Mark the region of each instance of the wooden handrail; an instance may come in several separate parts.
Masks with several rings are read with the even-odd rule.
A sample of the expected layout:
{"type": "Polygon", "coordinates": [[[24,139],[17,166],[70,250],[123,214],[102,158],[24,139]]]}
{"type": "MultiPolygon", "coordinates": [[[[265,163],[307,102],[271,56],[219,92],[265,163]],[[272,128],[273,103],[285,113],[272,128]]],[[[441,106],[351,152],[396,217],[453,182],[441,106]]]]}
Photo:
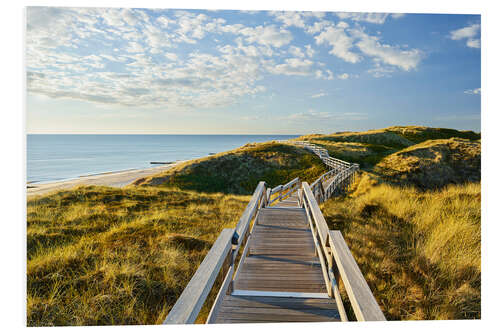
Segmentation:
{"type": "Polygon", "coordinates": [[[288,182],[287,184],[283,185],[279,185],[275,187],[269,191],[269,196],[267,205],[269,206],[270,205],[276,201],[280,201],[286,198],[292,194],[299,187],[300,183],[300,180],[297,176],[296,178],[288,182]],[[279,192],[279,195],[272,199],[271,200],[270,196],[277,193],[279,192]]]}
{"type": "Polygon", "coordinates": [[[162,324],[189,324],[194,323],[208,295],[225,260],[231,252],[231,241],[234,233],[234,229],[224,229],[219,236],[191,279],[186,287],[162,324]]]}
{"type": "Polygon", "coordinates": [[[343,237],[340,231],[336,230],[329,230],[329,244],[333,254],[338,269],[343,282],[351,304],[358,321],[384,321],[386,319],[372,293],[343,237]]]}
{"type": "Polygon", "coordinates": [[[357,264],[339,230],[329,230],[323,215],[308,183],[302,182],[301,200],[311,224],[311,230],[322,268],[325,276],[325,270],[328,271],[327,275],[331,285],[328,289],[334,294],[342,320],[347,320],[343,307],[340,294],[334,273],[333,272],[335,266],[339,272],[355,314],[358,321],[377,321],[386,320],[357,264]],[[322,259],[322,255],[326,258],[328,263],[328,268],[323,266],[327,264],[322,259]],[[319,244],[316,240],[317,235],[319,238],[319,244]]]}
{"type": "Polygon", "coordinates": [[[323,215],[315,198],[308,183],[303,181],[302,186],[304,202],[307,202],[307,205],[318,229],[319,239],[320,237],[322,247],[326,246],[328,239],[328,227],[323,215]]]}
{"type": "Polygon", "coordinates": [[[323,277],[324,277],[329,295],[334,297],[336,302],[339,313],[342,321],[348,321],[347,315],[344,308],[337,282],[333,273],[333,261],[329,252],[326,241],[328,236],[328,227],[321,212],[317,202],[314,197],[308,184],[304,181],[302,188],[303,197],[302,201],[309,221],[314,243],[316,248],[316,252],[320,260],[320,263],[322,267],[323,277]],[[320,238],[318,242],[317,235],[320,238]]]}
{"type": "Polygon", "coordinates": [[[250,201],[242,215],[239,220],[235,229],[235,233],[234,238],[238,238],[233,240],[233,244],[237,246],[236,250],[237,252],[245,236],[251,221],[253,218],[259,206],[261,200],[266,196],[262,196],[266,191],[265,182],[261,181],[258,185],[254,192],[250,201]]]}

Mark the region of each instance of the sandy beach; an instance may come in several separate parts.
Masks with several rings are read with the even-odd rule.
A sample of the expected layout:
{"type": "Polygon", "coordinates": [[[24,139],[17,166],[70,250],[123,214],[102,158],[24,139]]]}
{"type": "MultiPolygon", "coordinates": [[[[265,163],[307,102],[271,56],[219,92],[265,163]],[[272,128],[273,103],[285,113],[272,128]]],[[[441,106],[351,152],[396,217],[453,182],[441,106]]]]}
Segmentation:
{"type": "Polygon", "coordinates": [[[179,161],[171,164],[158,166],[145,169],[135,169],[97,174],[93,175],[81,176],[76,179],[66,180],[40,184],[32,183],[27,185],[27,196],[45,194],[49,192],[73,187],[81,185],[99,185],[117,187],[122,187],[130,184],[137,179],[159,173],[185,161],[179,161]]]}

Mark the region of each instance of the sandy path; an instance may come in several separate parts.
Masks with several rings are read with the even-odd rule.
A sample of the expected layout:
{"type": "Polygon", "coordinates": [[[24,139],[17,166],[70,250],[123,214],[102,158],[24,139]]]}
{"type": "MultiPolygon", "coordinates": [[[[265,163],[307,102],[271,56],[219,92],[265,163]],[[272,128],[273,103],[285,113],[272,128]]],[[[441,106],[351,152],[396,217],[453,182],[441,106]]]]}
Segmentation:
{"type": "Polygon", "coordinates": [[[76,179],[40,184],[34,183],[28,185],[27,192],[28,197],[33,195],[44,194],[52,191],[69,188],[80,185],[100,185],[118,187],[122,187],[132,183],[134,181],[139,178],[145,177],[162,172],[183,161],[179,161],[172,164],[159,166],[145,169],[138,169],[106,173],[86,176],[82,176],[76,179]]]}

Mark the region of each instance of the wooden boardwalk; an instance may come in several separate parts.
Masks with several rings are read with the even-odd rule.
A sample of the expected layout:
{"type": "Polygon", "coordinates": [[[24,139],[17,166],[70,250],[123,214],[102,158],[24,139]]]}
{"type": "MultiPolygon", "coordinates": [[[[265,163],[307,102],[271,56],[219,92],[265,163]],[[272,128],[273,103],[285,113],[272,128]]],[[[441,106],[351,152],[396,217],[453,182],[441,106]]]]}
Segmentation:
{"type": "Polygon", "coordinates": [[[236,274],[234,281],[234,289],[231,293],[224,296],[220,309],[214,321],[215,323],[254,322],[298,322],[321,321],[339,321],[340,318],[335,300],[329,297],[322,272],[320,262],[315,253],[315,247],[312,235],[304,208],[299,208],[297,194],[292,197],[280,202],[271,208],[263,208],[259,211],[259,215],[248,242],[248,254],[241,264],[241,268],[236,274]]]}
{"type": "Polygon", "coordinates": [[[347,189],[359,167],[330,157],[324,149],[303,142],[299,143],[320,157],[331,169],[310,186],[297,178],[284,185],[268,188],[264,182],[260,182],[235,229],[224,229],[166,318],[164,324],[194,323],[199,312],[218,276],[223,278],[216,297],[206,323],[326,322],[346,321],[347,317],[336,281],[342,279],[349,301],[357,320],[386,320],[381,311],[340,232],[335,230],[329,230],[318,204],[333,195],[347,189]]]}

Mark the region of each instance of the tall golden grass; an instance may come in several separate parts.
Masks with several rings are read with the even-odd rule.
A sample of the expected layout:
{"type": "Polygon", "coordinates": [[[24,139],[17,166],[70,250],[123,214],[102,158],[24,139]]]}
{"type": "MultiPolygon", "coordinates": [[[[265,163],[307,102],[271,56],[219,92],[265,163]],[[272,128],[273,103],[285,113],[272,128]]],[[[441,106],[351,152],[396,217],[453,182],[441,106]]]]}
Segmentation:
{"type": "Polygon", "coordinates": [[[341,230],[351,250],[386,317],[391,320],[444,319],[463,319],[480,318],[481,310],[481,237],[480,229],[481,215],[481,189],[479,183],[452,185],[440,190],[423,192],[411,187],[402,187],[385,184],[377,184],[374,177],[365,174],[348,197],[338,198],[327,201],[321,207],[330,228],[341,230]]]}
{"type": "MultiPolygon", "coordinates": [[[[217,194],[203,194],[184,190],[134,187],[119,189],[93,186],[64,191],[45,196],[29,199],[27,205],[28,222],[27,229],[28,254],[27,269],[27,326],[149,324],[157,324],[162,322],[201,262],[222,229],[234,226],[251,197],[217,194]]],[[[204,309],[200,317],[206,317],[209,309],[204,309]]]]}

